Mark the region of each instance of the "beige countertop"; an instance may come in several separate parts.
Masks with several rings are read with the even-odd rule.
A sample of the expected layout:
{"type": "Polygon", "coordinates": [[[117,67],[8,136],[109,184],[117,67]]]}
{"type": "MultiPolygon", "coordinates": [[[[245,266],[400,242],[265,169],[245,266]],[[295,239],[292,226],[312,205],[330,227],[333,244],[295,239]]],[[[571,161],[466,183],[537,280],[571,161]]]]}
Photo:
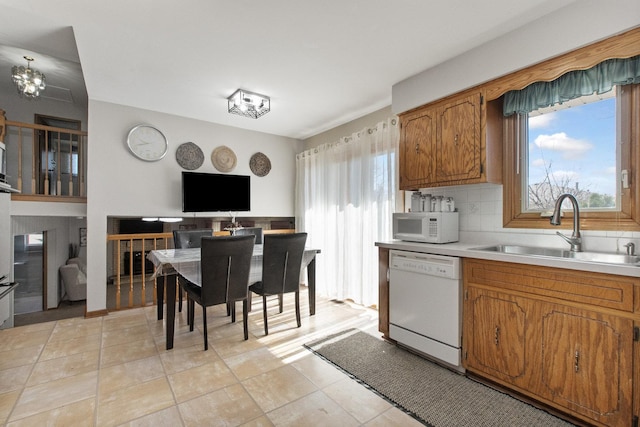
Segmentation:
{"type": "Polygon", "coordinates": [[[640,264],[626,265],[611,264],[572,259],[530,255],[521,255],[479,250],[474,249],[493,245],[476,243],[470,244],[461,242],[442,244],[433,244],[393,240],[382,242],[376,242],[375,245],[382,248],[401,250],[407,251],[465,258],[481,259],[560,268],[603,273],[635,277],[640,277],[640,264]]]}

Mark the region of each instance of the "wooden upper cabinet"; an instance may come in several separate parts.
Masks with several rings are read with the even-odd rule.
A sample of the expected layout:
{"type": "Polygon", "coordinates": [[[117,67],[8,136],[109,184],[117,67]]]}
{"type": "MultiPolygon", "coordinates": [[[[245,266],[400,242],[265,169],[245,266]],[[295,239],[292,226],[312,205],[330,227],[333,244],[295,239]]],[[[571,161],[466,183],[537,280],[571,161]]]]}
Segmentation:
{"type": "Polygon", "coordinates": [[[501,117],[494,116],[502,112],[495,105],[485,108],[482,93],[475,92],[427,105],[401,115],[400,156],[400,190],[415,190],[420,188],[484,182],[501,182],[502,174],[502,133],[501,117]],[[496,124],[497,132],[486,132],[486,123],[496,124]]]}
{"type": "Polygon", "coordinates": [[[479,95],[474,95],[444,106],[438,112],[438,118],[437,135],[435,143],[435,182],[443,182],[479,179],[481,175],[481,161],[480,157],[481,135],[481,99],[479,95]]]}
{"type": "Polygon", "coordinates": [[[401,126],[400,161],[400,187],[403,188],[403,185],[410,188],[415,188],[426,181],[433,181],[433,164],[435,159],[433,155],[436,131],[435,118],[435,111],[430,109],[426,109],[406,117],[401,126]]]}

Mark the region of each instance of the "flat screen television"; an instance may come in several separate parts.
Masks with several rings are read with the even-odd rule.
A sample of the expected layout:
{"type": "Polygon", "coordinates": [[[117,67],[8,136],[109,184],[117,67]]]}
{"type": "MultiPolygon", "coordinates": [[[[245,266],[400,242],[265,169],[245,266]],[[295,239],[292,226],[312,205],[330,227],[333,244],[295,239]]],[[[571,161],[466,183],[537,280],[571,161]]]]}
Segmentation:
{"type": "Polygon", "coordinates": [[[148,222],[150,221],[145,221],[139,218],[124,218],[119,220],[119,234],[126,234],[149,233],[163,233],[163,223],[156,221],[148,222]]]}
{"type": "Polygon", "coordinates": [[[192,212],[249,211],[251,207],[250,177],[241,175],[219,174],[215,174],[195,172],[186,172],[182,171],[182,208],[183,212],[192,212]]]}

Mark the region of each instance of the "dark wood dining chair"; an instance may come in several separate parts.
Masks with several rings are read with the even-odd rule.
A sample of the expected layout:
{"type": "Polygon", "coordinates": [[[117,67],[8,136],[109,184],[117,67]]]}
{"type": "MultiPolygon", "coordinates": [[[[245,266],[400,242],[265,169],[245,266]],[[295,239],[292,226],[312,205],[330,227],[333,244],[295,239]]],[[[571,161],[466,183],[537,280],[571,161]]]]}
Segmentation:
{"type": "Polygon", "coordinates": [[[255,243],[258,244],[263,244],[263,229],[259,227],[247,227],[245,228],[241,228],[234,230],[234,235],[245,235],[252,234],[256,236],[256,240],[255,243]]]}
{"type": "Polygon", "coordinates": [[[295,304],[297,327],[301,327],[299,294],[301,266],[307,237],[307,233],[295,233],[291,234],[283,234],[265,235],[264,240],[262,274],[262,280],[251,284],[249,288],[250,291],[262,296],[263,304],[263,314],[265,335],[268,335],[267,308],[267,296],[275,295],[279,296],[279,312],[283,311],[282,296],[286,293],[295,292],[295,304]]]}
{"type": "Polygon", "coordinates": [[[243,301],[244,340],[248,340],[248,285],[255,238],[254,234],[245,236],[235,236],[203,237],[201,249],[201,278],[202,282],[200,286],[189,281],[185,278],[181,278],[182,285],[187,292],[190,331],[194,330],[194,314],[196,301],[203,309],[204,349],[208,350],[207,318],[206,311],[207,307],[220,304],[231,304],[232,322],[235,322],[235,306],[237,301],[243,301]]]}
{"type": "MultiPolygon", "coordinates": [[[[212,229],[193,229],[189,230],[173,230],[174,244],[174,249],[201,248],[201,241],[202,237],[210,237],[214,234],[212,229]]],[[[179,295],[178,312],[182,311],[183,290],[179,290],[178,295],[179,295]]],[[[189,316],[187,313],[187,319],[189,322],[189,316]]]]}

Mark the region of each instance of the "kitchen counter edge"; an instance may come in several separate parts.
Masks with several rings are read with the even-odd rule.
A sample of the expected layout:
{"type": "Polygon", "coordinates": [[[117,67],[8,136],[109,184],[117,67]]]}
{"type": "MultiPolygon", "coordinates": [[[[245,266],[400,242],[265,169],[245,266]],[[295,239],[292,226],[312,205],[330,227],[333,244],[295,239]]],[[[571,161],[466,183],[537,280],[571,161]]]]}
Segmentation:
{"type": "Polygon", "coordinates": [[[619,265],[578,260],[528,255],[511,254],[473,249],[491,245],[460,243],[433,244],[392,240],[394,241],[375,242],[376,246],[383,248],[438,255],[490,260],[568,269],[603,273],[633,277],[640,277],[640,265],[619,265]]]}

